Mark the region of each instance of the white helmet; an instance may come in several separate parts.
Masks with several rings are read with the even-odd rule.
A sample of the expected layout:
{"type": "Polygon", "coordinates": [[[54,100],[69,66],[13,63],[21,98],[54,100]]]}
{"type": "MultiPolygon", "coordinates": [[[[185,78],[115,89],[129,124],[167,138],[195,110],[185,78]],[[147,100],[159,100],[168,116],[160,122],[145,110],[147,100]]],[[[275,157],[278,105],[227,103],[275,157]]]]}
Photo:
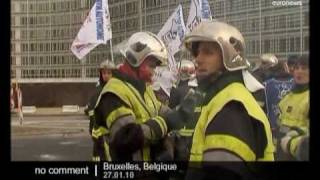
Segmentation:
{"type": "Polygon", "coordinates": [[[184,59],[182,60],[178,64],[179,76],[182,81],[183,79],[183,81],[191,79],[195,77],[195,65],[192,61],[184,59]]]}
{"type": "Polygon", "coordinates": [[[252,72],[256,71],[260,69],[266,70],[277,65],[279,62],[279,61],[275,55],[270,53],[265,53],[267,54],[263,54],[256,60],[251,62],[251,67],[250,67],[252,72]]]}
{"type": "Polygon", "coordinates": [[[266,54],[262,54],[260,57],[261,64],[261,68],[266,69],[276,66],[278,63],[279,62],[277,58],[274,54],[268,53],[266,54]]]}
{"type": "Polygon", "coordinates": [[[237,28],[225,23],[214,20],[215,21],[204,21],[199,24],[191,33],[186,36],[184,40],[184,44],[187,49],[192,52],[193,50],[193,44],[199,42],[203,41],[208,42],[215,42],[220,46],[222,53],[224,67],[229,71],[233,71],[241,69],[245,69],[249,67],[250,63],[246,60],[244,55],[245,51],[245,44],[244,39],[242,35],[237,28]]]}
{"type": "Polygon", "coordinates": [[[168,53],[166,48],[164,44],[157,36],[150,32],[138,32],[136,33],[135,33],[129,38],[127,44],[126,42],[125,48],[121,50],[121,52],[125,57],[127,61],[131,66],[135,67],[139,67],[145,59],[149,56],[153,56],[157,59],[158,59],[161,64],[162,65],[166,65],[168,57],[168,53]]]}
{"type": "Polygon", "coordinates": [[[116,69],[116,68],[115,64],[111,61],[110,60],[106,60],[102,62],[101,62],[99,66],[99,69],[110,69],[111,70],[116,69]]]}

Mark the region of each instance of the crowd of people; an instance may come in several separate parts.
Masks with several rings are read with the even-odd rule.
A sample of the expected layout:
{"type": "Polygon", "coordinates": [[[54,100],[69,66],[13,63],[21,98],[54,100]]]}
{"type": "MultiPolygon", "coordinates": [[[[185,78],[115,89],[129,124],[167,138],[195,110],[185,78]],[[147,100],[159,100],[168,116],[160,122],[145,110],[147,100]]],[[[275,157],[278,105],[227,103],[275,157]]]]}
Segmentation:
{"type": "MultiPolygon", "coordinates": [[[[198,162],[184,167],[182,174],[175,179],[193,179],[210,178],[214,173],[210,167],[224,165],[206,162],[234,161],[242,162],[292,160],[299,161],[309,160],[309,56],[300,56],[290,57],[286,60],[280,60],[273,54],[263,54],[257,61],[253,69],[245,55],[245,41],[238,29],[226,23],[217,21],[206,21],[200,23],[195,29],[184,38],[183,44],[192,56],[193,60],[184,59],[178,62],[178,80],[173,86],[170,93],[158,86],[152,86],[155,68],[167,65],[168,53],[164,44],[157,36],[149,32],[136,32],[128,40],[125,48],[121,50],[124,61],[118,68],[109,60],[103,62],[99,67],[100,79],[96,93],[90,100],[87,111],[90,118],[90,127],[89,132],[94,142],[93,157],[94,161],[169,161],[198,162]],[[202,167],[200,177],[197,165],[202,167]]],[[[221,169],[214,168],[217,172],[222,173],[221,169]]],[[[226,171],[230,172],[227,167],[222,167],[226,171]]],[[[225,173],[231,176],[235,173],[225,173]]]]}

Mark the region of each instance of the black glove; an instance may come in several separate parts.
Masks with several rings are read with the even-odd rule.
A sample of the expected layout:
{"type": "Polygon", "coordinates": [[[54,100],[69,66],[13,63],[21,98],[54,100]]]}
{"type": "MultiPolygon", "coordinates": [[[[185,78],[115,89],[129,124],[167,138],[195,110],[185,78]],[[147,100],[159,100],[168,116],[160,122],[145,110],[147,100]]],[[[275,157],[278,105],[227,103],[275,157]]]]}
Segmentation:
{"type": "Polygon", "coordinates": [[[197,93],[195,90],[191,89],[190,89],[184,98],[182,102],[178,105],[176,109],[167,114],[165,118],[166,120],[169,131],[173,129],[178,129],[176,130],[183,128],[188,122],[192,116],[194,112],[194,109],[197,103],[201,97],[201,94],[197,93]]]}
{"type": "Polygon", "coordinates": [[[180,104],[177,108],[178,109],[179,109],[184,113],[188,114],[193,113],[195,104],[196,104],[197,100],[197,98],[198,98],[196,93],[195,90],[191,89],[190,88],[187,94],[186,94],[184,98],[180,104]]]}
{"type": "Polygon", "coordinates": [[[124,155],[130,155],[143,147],[144,143],[144,137],[143,132],[140,125],[133,123],[129,123],[131,124],[126,125],[123,127],[117,132],[116,133],[114,138],[110,144],[110,148],[113,149],[113,152],[116,152],[118,156],[124,155]]]}
{"type": "Polygon", "coordinates": [[[308,161],[309,159],[309,136],[304,136],[301,140],[300,144],[297,148],[297,152],[296,155],[297,160],[302,161],[308,161]]]}
{"type": "Polygon", "coordinates": [[[164,118],[166,122],[168,128],[168,132],[170,132],[172,130],[177,130],[181,129],[185,125],[187,121],[186,118],[184,118],[183,112],[180,110],[174,110],[166,114],[166,116],[164,118]]]}
{"type": "Polygon", "coordinates": [[[151,156],[153,160],[158,161],[171,161],[173,160],[174,152],[174,145],[170,138],[169,137],[165,137],[159,141],[155,145],[151,145],[151,156]]]}

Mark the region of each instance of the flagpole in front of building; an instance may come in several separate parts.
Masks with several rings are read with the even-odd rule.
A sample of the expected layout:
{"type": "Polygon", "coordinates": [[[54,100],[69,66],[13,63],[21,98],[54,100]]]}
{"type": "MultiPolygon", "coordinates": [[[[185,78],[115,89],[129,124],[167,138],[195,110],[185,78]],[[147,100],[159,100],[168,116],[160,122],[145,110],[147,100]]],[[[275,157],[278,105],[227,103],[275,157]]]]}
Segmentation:
{"type": "Polygon", "coordinates": [[[141,1],[143,0],[139,0],[138,3],[138,7],[139,21],[139,30],[142,31],[142,10],[141,1]]]}
{"type": "Polygon", "coordinates": [[[114,64],[113,52],[112,39],[111,37],[110,42],[110,47],[111,59],[114,64]]]}

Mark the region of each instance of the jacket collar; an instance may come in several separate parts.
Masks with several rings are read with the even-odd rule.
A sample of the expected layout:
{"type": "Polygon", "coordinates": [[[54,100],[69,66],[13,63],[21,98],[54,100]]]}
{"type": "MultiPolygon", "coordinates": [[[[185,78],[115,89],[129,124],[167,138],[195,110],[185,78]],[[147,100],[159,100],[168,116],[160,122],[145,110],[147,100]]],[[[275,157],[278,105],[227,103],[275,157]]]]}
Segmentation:
{"type": "Polygon", "coordinates": [[[243,80],[241,72],[241,70],[239,71],[229,72],[225,72],[221,74],[218,78],[214,79],[206,78],[208,79],[203,79],[202,85],[199,84],[199,90],[205,93],[204,98],[203,104],[205,104],[209,103],[212,98],[219,92],[230,84],[235,82],[239,82],[243,84],[243,80]]]}
{"type": "Polygon", "coordinates": [[[309,90],[309,83],[305,84],[295,84],[292,90],[293,93],[301,93],[307,90],[309,90]]]}
{"type": "Polygon", "coordinates": [[[135,88],[136,88],[142,97],[143,97],[146,90],[146,83],[143,82],[143,81],[135,79],[136,78],[131,77],[128,75],[119,71],[120,70],[115,70],[111,73],[113,73],[113,77],[114,77],[130,84],[135,88]]]}

